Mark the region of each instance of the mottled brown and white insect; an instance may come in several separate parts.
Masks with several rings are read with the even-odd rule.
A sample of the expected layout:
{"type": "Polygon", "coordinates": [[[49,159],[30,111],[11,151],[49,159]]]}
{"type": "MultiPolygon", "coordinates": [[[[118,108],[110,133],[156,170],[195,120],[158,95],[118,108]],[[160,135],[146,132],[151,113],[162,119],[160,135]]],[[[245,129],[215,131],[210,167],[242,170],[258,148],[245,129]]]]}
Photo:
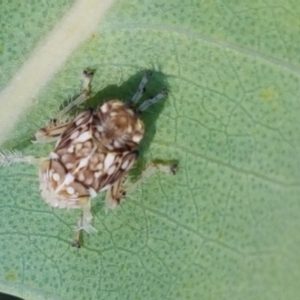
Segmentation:
{"type": "MultiPolygon", "coordinates": [[[[143,137],[145,128],[140,116],[143,111],[166,96],[164,90],[155,97],[147,100],[134,109],[145,90],[145,86],[149,78],[149,73],[145,74],[136,93],[128,105],[118,100],[111,100],[105,103],[95,110],[89,109],[83,111],[69,121],[65,122],[57,121],[66,113],[74,107],[79,105],[88,99],[90,92],[93,73],[89,71],[84,71],[84,88],[80,96],[72,102],[53,119],[49,125],[36,132],[36,139],[38,143],[56,141],[55,147],[48,158],[19,157],[19,161],[32,162],[38,160],[40,164],[39,176],[41,197],[51,206],[58,208],[83,208],[83,216],[78,222],[73,245],[79,247],[79,233],[82,229],[89,233],[96,231],[91,225],[92,216],[91,211],[91,201],[100,191],[107,191],[106,204],[107,208],[115,208],[120,202],[125,192],[123,187],[124,179],[136,161],[138,154],[136,149],[143,137]]],[[[144,177],[148,177],[154,170],[158,169],[175,174],[176,166],[156,165],[152,164],[144,173],[144,177]]],[[[10,158],[2,153],[2,160],[10,158]]]]}

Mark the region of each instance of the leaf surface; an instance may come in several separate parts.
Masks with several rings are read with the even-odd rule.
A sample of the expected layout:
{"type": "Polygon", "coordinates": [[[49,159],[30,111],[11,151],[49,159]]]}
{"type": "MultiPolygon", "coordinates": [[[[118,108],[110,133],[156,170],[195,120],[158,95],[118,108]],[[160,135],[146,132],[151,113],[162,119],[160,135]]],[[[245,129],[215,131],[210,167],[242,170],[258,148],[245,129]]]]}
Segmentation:
{"type": "MultiPolygon", "coordinates": [[[[175,177],[159,173],[150,178],[115,211],[106,214],[103,208],[103,195],[98,197],[94,204],[94,225],[99,233],[84,237],[84,247],[78,251],[70,246],[73,225],[79,215],[79,211],[53,210],[42,201],[38,190],[37,167],[19,164],[0,170],[0,290],[29,299],[173,299],[296,299],[299,293],[300,168],[299,153],[300,107],[299,96],[300,53],[299,48],[300,5],[295,1],[159,1],[124,0],[116,3],[91,35],[69,58],[63,67],[40,92],[2,148],[15,148],[29,155],[48,155],[53,145],[40,146],[30,144],[35,131],[56,113],[63,102],[78,92],[81,69],[86,67],[95,68],[94,92],[102,100],[117,96],[127,100],[133,95],[145,68],[155,70],[147,95],[151,96],[167,85],[170,94],[157,116],[154,109],[145,116],[150,131],[144,143],[143,164],[155,159],[178,159],[180,168],[175,177]]],[[[1,1],[0,20],[6,26],[2,33],[0,86],[5,87],[44,36],[73,4],[67,1],[43,2],[30,0],[25,2],[1,1]]]]}

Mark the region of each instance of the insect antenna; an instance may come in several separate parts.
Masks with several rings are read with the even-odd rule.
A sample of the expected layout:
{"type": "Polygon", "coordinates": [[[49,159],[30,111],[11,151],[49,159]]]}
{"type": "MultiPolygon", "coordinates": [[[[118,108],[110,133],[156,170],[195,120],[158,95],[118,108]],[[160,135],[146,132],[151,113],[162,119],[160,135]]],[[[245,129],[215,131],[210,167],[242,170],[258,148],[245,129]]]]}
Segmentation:
{"type": "Polygon", "coordinates": [[[138,107],[137,111],[140,113],[146,110],[152,105],[158,102],[162,99],[166,97],[168,93],[166,92],[168,91],[164,90],[162,91],[154,97],[146,100],[138,107]]]}
{"type": "MultiPolygon", "coordinates": [[[[152,75],[152,72],[149,71],[144,74],[142,79],[136,92],[133,97],[132,96],[131,103],[134,105],[136,105],[146,91],[146,86],[149,80],[152,75]]],[[[164,90],[159,93],[159,94],[152,98],[148,99],[145,101],[138,107],[137,112],[140,113],[141,113],[146,110],[152,105],[158,102],[162,99],[166,97],[168,93],[166,92],[168,91],[164,90]]]]}
{"type": "Polygon", "coordinates": [[[145,73],[139,85],[138,89],[132,98],[131,101],[133,104],[136,104],[140,99],[143,95],[145,93],[146,89],[145,87],[149,80],[152,75],[153,74],[149,71],[145,73]]]}

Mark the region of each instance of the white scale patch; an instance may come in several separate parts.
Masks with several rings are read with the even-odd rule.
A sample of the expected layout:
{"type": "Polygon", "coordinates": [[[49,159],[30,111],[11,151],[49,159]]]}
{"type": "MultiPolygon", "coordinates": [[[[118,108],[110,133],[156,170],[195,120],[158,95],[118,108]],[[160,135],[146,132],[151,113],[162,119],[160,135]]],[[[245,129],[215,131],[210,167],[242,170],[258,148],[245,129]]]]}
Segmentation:
{"type": "Polygon", "coordinates": [[[75,172],[76,172],[82,168],[86,167],[89,163],[89,161],[91,157],[90,155],[81,159],[79,164],[78,167],[77,167],[75,172]]]}
{"type": "Polygon", "coordinates": [[[111,153],[108,153],[105,158],[104,162],[104,166],[105,170],[108,170],[110,166],[111,166],[114,161],[115,157],[115,155],[111,153]]]}
{"type": "Polygon", "coordinates": [[[91,198],[93,198],[97,196],[97,192],[92,188],[89,188],[89,193],[91,198]]]}
{"type": "Polygon", "coordinates": [[[121,166],[121,167],[124,171],[128,166],[129,164],[129,160],[126,160],[126,162],[125,160],[121,166]]]}
{"type": "Polygon", "coordinates": [[[78,136],[76,140],[74,141],[77,143],[81,143],[86,141],[91,138],[91,135],[89,131],[86,131],[84,132],[78,136]]]}
{"type": "Polygon", "coordinates": [[[101,125],[97,125],[97,129],[99,132],[103,132],[104,131],[104,127],[101,125]]]}
{"type": "Polygon", "coordinates": [[[82,149],[83,145],[82,143],[77,143],[75,147],[75,148],[77,151],[82,149]]]}
{"type": "Polygon", "coordinates": [[[78,126],[83,122],[84,118],[82,118],[84,117],[80,118],[77,120],[76,120],[75,124],[78,126]]]}
{"type": "Polygon", "coordinates": [[[71,146],[67,149],[68,153],[73,153],[74,151],[74,146],[73,145],[71,146]]]}
{"type": "Polygon", "coordinates": [[[73,195],[75,192],[74,188],[70,186],[68,187],[67,188],[67,193],[71,195],[73,195]]]}
{"type": "Polygon", "coordinates": [[[66,164],[66,167],[68,170],[73,168],[74,167],[74,163],[73,163],[70,162],[66,164]]]}
{"type": "Polygon", "coordinates": [[[85,182],[86,185],[91,185],[93,183],[94,179],[93,177],[90,177],[86,179],[85,182]]]}
{"type": "Polygon", "coordinates": [[[116,168],[116,166],[115,165],[111,166],[108,170],[107,173],[109,176],[113,174],[115,172],[116,168]]]}
{"type": "Polygon", "coordinates": [[[67,185],[68,185],[74,181],[74,176],[70,173],[68,173],[65,177],[64,183],[62,184],[67,185]]]}
{"type": "Polygon", "coordinates": [[[73,132],[70,137],[71,140],[72,138],[72,140],[78,137],[79,133],[78,129],[77,131],[73,132]]]}
{"type": "Polygon", "coordinates": [[[114,147],[116,148],[120,148],[121,146],[120,142],[118,140],[114,140],[114,147]]]}
{"type": "Polygon", "coordinates": [[[102,172],[95,172],[94,175],[97,180],[102,174],[102,172]]]}
{"type": "Polygon", "coordinates": [[[108,104],[106,103],[104,104],[100,107],[100,108],[103,113],[106,113],[108,110],[108,104]]]}
{"type": "Polygon", "coordinates": [[[132,138],[132,139],[135,143],[139,143],[140,142],[142,137],[140,136],[142,135],[134,135],[132,138]]]}
{"type": "Polygon", "coordinates": [[[54,173],[52,176],[53,180],[57,182],[60,180],[60,175],[58,173],[54,173]]]}
{"type": "Polygon", "coordinates": [[[55,159],[53,160],[58,159],[59,159],[59,156],[54,152],[50,152],[49,157],[51,159],[55,159]]]}
{"type": "Polygon", "coordinates": [[[98,166],[96,166],[99,171],[103,169],[103,163],[101,162],[96,165],[98,166]]]}

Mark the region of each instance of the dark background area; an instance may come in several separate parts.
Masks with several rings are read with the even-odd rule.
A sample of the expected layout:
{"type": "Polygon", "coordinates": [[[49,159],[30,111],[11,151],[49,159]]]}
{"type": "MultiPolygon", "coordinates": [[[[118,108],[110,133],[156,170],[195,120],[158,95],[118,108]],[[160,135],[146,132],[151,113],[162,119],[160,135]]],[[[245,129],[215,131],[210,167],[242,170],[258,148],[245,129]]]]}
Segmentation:
{"type": "Polygon", "coordinates": [[[11,295],[5,294],[0,292],[0,300],[23,300],[22,298],[16,297],[11,295]]]}

